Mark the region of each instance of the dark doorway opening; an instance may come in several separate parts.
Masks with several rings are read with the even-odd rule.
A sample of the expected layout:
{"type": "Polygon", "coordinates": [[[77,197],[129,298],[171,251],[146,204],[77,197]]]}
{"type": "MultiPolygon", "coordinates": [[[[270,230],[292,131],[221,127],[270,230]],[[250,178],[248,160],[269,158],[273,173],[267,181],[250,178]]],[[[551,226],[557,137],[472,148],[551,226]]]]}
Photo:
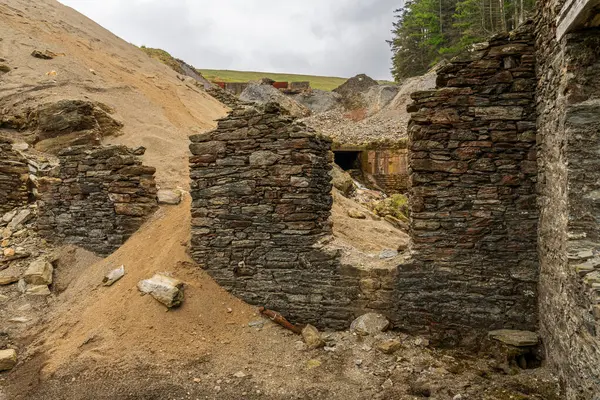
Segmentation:
{"type": "Polygon", "coordinates": [[[361,166],[360,157],[361,152],[357,151],[334,151],[334,162],[341,168],[345,171],[355,169],[360,169],[361,166]]]}

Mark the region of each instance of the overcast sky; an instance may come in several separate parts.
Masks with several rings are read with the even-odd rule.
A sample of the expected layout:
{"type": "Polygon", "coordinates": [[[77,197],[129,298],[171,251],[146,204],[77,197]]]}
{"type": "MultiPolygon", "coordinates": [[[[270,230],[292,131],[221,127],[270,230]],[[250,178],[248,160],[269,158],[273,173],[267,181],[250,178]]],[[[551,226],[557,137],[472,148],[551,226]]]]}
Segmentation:
{"type": "Polygon", "coordinates": [[[281,72],[348,77],[363,72],[376,79],[390,79],[390,50],[385,40],[390,39],[393,19],[393,11],[401,5],[402,0],[136,0],[58,0],[84,14],[127,41],[135,44],[161,48],[199,68],[281,72]]]}

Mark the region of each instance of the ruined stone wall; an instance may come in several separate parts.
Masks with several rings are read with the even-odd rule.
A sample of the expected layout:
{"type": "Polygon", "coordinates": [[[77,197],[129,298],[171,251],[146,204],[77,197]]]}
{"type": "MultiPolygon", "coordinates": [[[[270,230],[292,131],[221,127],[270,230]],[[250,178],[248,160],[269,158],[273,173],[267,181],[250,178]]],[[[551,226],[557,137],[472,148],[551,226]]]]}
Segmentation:
{"type": "Polygon", "coordinates": [[[476,45],[473,50],[458,57],[439,71],[437,81],[438,89],[414,93],[408,110],[413,112],[409,127],[409,164],[411,171],[411,228],[413,264],[399,267],[398,287],[399,311],[414,325],[419,321],[425,321],[432,327],[470,327],[481,330],[498,328],[537,329],[536,301],[538,277],[536,187],[537,171],[536,158],[534,45],[532,25],[528,23],[518,31],[494,37],[489,43],[476,45]]]}
{"type": "Polygon", "coordinates": [[[330,175],[332,156],[329,139],[320,136],[302,124],[293,122],[291,117],[282,114],[278,105],[271,103],[264,106],[244,106],[233,111],[227,118],[220,120],[216,131],[192,136],[191,151],[192,237],[191,244],[193,258],[224,287],[252,304],[263,305],[277,310],[294,320],[313,323],[321,326],[344,327],[351,318],[348,296],[356,295],[358,288],[354,277],[354,284],[343,285],[339,270],[338,252],[325,250],[320,242],[332,232],[328,220],[332,203],[330,175]]]}
{"type": "Polygon", "coordinates": [[[12,144],[7,140],[0,138],[0,215],[22,205],[27,204],[29,196],[27,183],[29,178],[29,170],[27,160],[17,152],[12,149],[12,144]]]}
{"type": "Polygon", "coordinates": [[[39,199],[39,214],[36,228],[50,239],[78,245],[101,254],[107,254],[117,249],[130,235],[136,231],[150,214],[157,209],[156,188],[154,178],[155,168],[142,165],[140,161],[133,151],[124,146],[86,147],[81,146],[63,149],[58,156],[60,163],[58,177],[43,177],[37,180],[39,199]]]}
{"type": "Polygon", "coordinates": [[[569,33],[559,42],[556,37],[558,16],[564,1],[539,1],[536,34],[537,42],[538,76],[537,107],[538,112],[539,178],[539,194],[540,214],[539,231],[540,283],[539,287],[540,327],[549,363],[556,368],[566,389],[565,399],[592,399],[600,390],[600,256],[599,198],[600,164],[597,157],[600,146],[600,32],[597,28],[569,33]]]}

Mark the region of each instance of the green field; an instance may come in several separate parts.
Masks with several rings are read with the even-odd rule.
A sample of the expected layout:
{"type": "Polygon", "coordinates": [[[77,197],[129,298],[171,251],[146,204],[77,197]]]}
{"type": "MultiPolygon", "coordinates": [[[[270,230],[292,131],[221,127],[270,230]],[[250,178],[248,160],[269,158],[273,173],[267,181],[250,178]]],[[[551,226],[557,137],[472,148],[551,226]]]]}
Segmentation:
{"type": "MultiPolygon", "coordinates": [[[[345,82],[348,78],[294,74],[276,73],[243,71],[222,70],[202,69],[197,69],[205,78],[211,81],[234,82],[245,82],[257,80],[264,78],[269,78],[273,80],[282,82],[305,81],[309,81],[312,89],[331,91],[345,82]]],[[[167,65],[179,73],[184,73],[179,64],[169,53],[161,49],[157,49],[143,46],[139,48],[149,56],[158,60],[167,65]]],[[[383,81],[379,81],[379,83],[386,84],[393,84],[393,82],[383,81]]]]}
{"type": "Polygon", "coordinates": [[[245,82],[253,80],[258,80],[265,77],[277,81],[285,82],[300,81],[309,81],[312,88],[317,89],[325,90],[329,91],[339,86],[346,81],[346,78],[336,77],[328,77],[307,75],[260,72],[242,71],[220,70],[198,69],[204,77],[211,81],[218,80],[225,82],[245,82]]]}

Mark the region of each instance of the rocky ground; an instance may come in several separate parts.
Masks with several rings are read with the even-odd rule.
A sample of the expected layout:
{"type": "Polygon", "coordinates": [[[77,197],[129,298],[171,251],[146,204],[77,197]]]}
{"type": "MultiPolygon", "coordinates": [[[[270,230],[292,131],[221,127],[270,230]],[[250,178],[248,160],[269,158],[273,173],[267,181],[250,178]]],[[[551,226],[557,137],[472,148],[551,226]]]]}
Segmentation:
{"type": "Polygon", "coordinates": [[[1,346],[17,350],[18,364],[12,371],[0,373],[0,399],[262,399],[417,399],[427,397],[437,399],[557,399],[556,382],[543,368],[523,370],[488,352],[478,354],[432,348],[426,339],[390,330],[379,332],[386,324],[373,323],[376,329],[367,334],[360,326],[341,332],[322,332],[318,349],[309,349],[303,338],[261,316],[257,309],[229,295],[193,264],[186,251],[189,234],[189,203],[188,199],[180,205],[163,208],[117,252],[104,260],[73,246],[53,247],[41,241],[23,225],[27,233],[13,236],[9,246],[32,254],[26,259],[10,262],[0,276],[14,275],[21,278],[27,265],[34,259],[44,258],[52,262],[54,268],[50,294],[36,295],[22,291],[18,282],[0,286],[2,307],[1,346]],[[158,272],[168,274],[184,282],[185,297],[181,307],[169,310],[150,296],[141,296],[136,284],[158,272]],[[102,285],[103,275],[122,264],[126,275],[108,288],[102,285]]]}
{"type": "Polygon", "coordinates": [[[386,85],[370,86],[351,85],[344,93],[357,89],[362,96],[351,96],[355,104],[358,97],[362,103],[362,107],[349,110],[343,107],[333,108],[323,112],[314,114],[302,120],[308,125],[332,138],[337,143],[348,145],[361,145],[377,143],[387,143],[389,147],[406,138],[406,130],[410,116],[405,107],[411,102],[410,95],[413,91],[430,89],[435,87],[435,70],[423,76],[408,79],[396,88],[392,88],[386,85]]]}

